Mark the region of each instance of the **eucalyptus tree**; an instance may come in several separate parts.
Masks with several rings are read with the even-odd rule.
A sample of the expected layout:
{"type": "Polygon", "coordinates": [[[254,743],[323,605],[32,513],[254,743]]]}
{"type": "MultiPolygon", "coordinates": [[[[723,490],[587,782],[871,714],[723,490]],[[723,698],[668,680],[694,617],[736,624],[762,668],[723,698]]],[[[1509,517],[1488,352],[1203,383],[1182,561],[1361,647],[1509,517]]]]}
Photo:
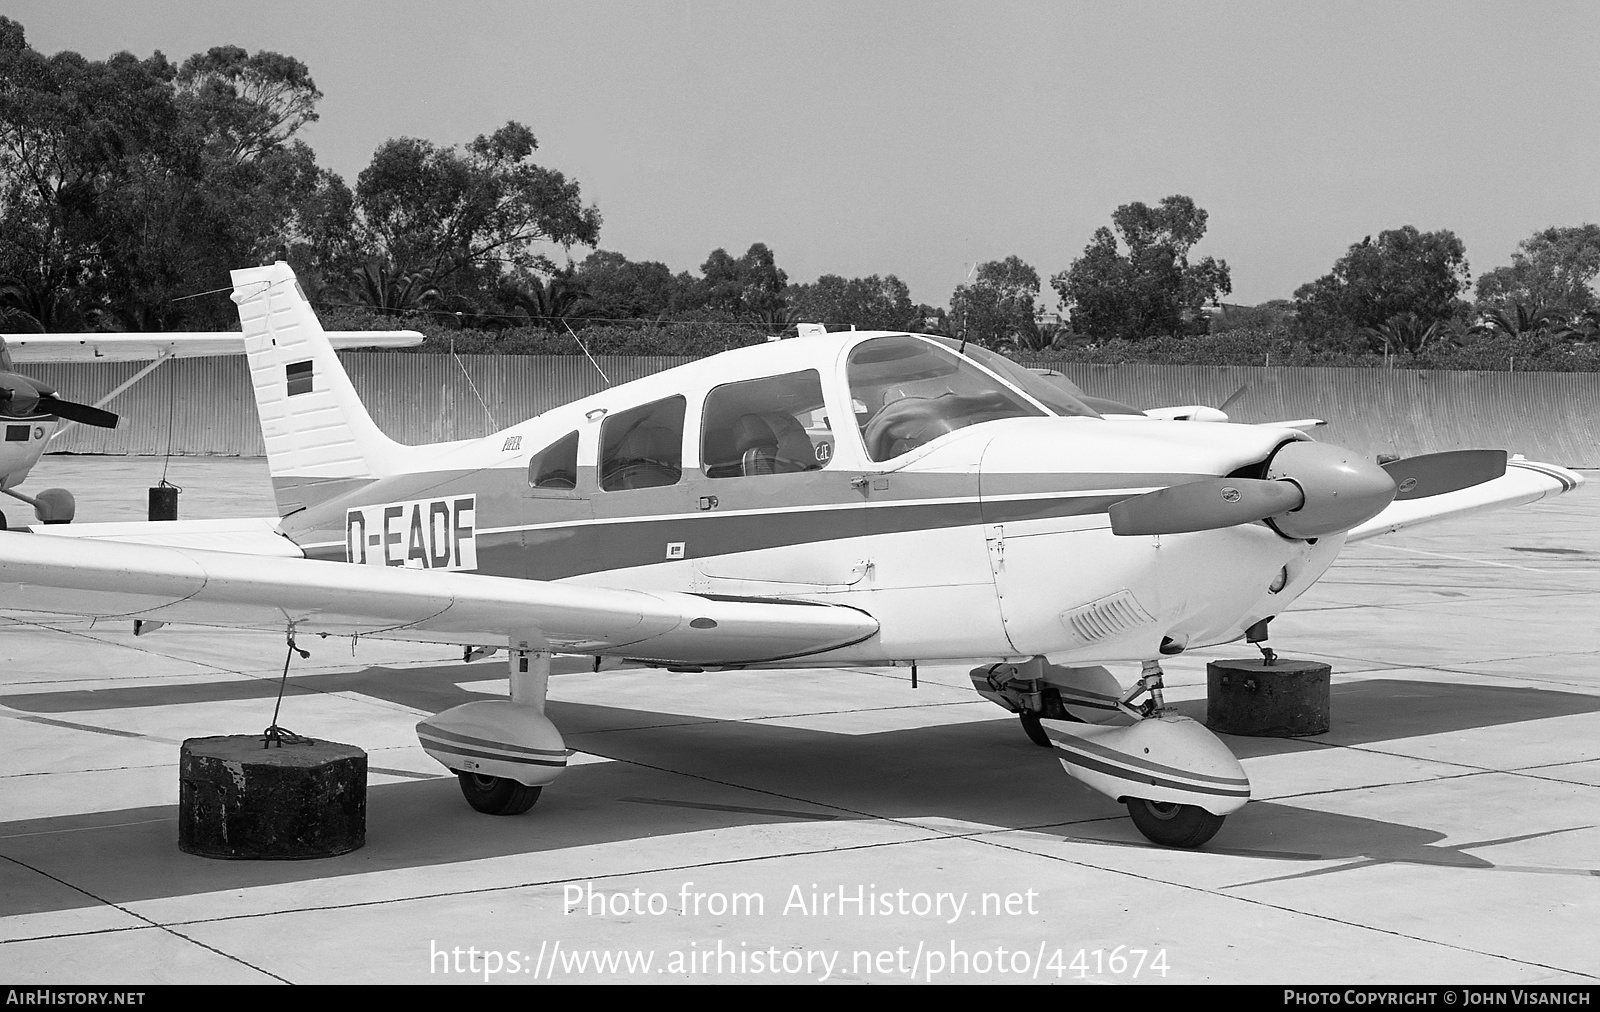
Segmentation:
{"type": "Polygon", "coordinates": [[[1136,339],[1206,330],[1205,308],[1231,292],[1231,275],[1227,262],[1208,256],[1191,263],[1190,252],[1205,234],[1208,214],[1187,196],[1173,194],[1153,208],[1139,201],[1120,206],[1112,213],[1112,226],[1097,229],[1082,256],[1050,280],[1076,332],[1100,339],[1136,339]]]}
{"type": "Polygon", "coordinates": [[[550,253],[597,242],[602,218],[595,207],[583,205],[579,184],[531,159],[539,144],[529,128],[513,120],[490,134],[477,136],[462,149],[404,136],[383,143],[357,179],[354,202],[364,246],[399,276],[421,275],[446,293],[492,292],[502,278],[527,271],[550,275],[558,269],[550,253]]]}
{"type": "Polygon", "coordinates": [[[1463,242],[1448,230],[1424,233],[1410,225],[1380,233],[1376,241],[1370,236],[1351,246],[1328,274],[1295,290],[1296,323],[1311,337],[1379,329],[1397,316],[1413,313],[1424,327],[1460,316],[1464,307],[1458,298],[1470,279],[1463,242]]]}

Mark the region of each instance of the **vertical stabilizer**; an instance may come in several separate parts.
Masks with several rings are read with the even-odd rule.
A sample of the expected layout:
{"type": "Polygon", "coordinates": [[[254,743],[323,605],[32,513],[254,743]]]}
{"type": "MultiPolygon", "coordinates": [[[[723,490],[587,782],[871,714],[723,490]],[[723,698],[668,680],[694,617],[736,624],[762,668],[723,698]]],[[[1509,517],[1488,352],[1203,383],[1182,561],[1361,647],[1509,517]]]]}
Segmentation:
{"type": "Polygon", "coordinates": [[[397,472],[409,448],[390,439],[371,420],[290,268],[282,261],[270,266],[232,271],[233,296],[238,308],[270,472],[281,516],[326,500],[380,477],[397,472]]]}

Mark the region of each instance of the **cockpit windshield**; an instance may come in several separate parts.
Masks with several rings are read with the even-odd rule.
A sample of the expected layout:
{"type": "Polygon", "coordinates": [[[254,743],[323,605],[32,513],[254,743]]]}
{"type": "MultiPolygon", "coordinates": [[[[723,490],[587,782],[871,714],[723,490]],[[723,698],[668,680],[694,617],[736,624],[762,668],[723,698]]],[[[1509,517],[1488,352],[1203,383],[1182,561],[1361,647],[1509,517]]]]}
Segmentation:
{"type": "Polygon", "coordinates": [[[970,362],[923,339],[905,335],[867,339],[851,350],[846,367],[856,421],[871,461],[887,461],[944,434],[980,422],[1009,417],[1043,416],[1047,414],[970,362]]]}
{"type": "Polygon", "coordinates": [[[997,353],[981,346],[944,337],[930,337],[942,345],[954,349],[1008,380],[1058,415],[1066,417],[1101,417],[1097,411],[1061,385],[1050,381],[997,353]]]}

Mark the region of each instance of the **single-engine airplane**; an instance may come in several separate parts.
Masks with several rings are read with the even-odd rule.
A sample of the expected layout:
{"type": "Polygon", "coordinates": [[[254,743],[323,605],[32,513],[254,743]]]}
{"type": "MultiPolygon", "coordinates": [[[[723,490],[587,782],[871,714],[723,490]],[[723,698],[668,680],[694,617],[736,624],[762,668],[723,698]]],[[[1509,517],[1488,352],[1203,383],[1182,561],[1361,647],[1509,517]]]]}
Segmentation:
{"type": "Polygon", "coordinates": [[[596,393],[484,438],[417,447],[394,443],[371,421],[286,264],[232,272],[280,517],[271,520],[82,525],[0,536],[0,610],[460,643],[469,659],[501,646],[509,650],[510,698],[467,702],[418,723],[423,749],[453,772],[472,807],[493,814],[523,813],[566,766],[568,751],[544,708],[552,652],[694,669],[971,662],[974,685],[1053,747],[1071,776],[1123,803],[1147,838],[1169,846],[1201,846],[1251,794],[1244,768],[1209,730],[1163,706],[1160,660],[1194,646],[1234,641],[1287,607],[1324,573],[1348,541],[1467,511],[1524,503],[1577,488],[1577,474],[1488,451],[1461,451],[1377,464],[1288,427],[1103,418],[1075,396],[988,350],[891,331],[818,334],[725,353],[596,393]],[[1103,664],[1139,662],[1140,677],[1125,690],[1103,664]]]}
{"type": "MultiPolygon", "coordinates": [[[[16,371],[11,352],[4,340],[0,338],[0,422],[4,427],[4,441],[0,443],[0,492],[31,505],[40,521],[47,524],[71,522],[75,513],[75,501],[69,490],[58,488],[44,489],[31,497],[17,490],[39,459],[62,419],[98,427],[115,428],[118,416],[97,406],[78,403],[59,397],[54,387],[16,371]]],[[[0,529],[6,528],[6,518],[0,512],[0,529]]]]}
{"type": "MultiPolygon", "coordinates": [[[[0,425],[4,425],[4,440],[0,442],[0,492],[31,505],[42,524],[70,523],[76,515],[76,501],[69,490],[58,488],[47,489],[30,496],[17,490],[53,440],[75,423],[107,428],[115,428],[119,417],[103,407],[171,358],[244,354],[243,334],[192,332],[137,334],[66,333],[0,336],[0,425]],[[15,362],[147,361],[151,363],[91,405],[64,400],[51,386],[16,371],[15,362]]],[[[328,337],[335,348],[400,347],[421,343],[423,335],[414,331],[329,332],[328,337]]],[[[0,530],[8,524],[0,512],[0,530]]]]}

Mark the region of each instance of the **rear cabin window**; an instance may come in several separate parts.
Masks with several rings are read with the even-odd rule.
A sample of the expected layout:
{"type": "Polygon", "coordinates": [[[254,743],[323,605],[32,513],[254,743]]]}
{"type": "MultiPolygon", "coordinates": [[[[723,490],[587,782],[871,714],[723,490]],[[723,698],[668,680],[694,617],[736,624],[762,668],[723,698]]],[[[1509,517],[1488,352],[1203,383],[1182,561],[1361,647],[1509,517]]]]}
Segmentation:
{"type": "Polygon", "coordinates": [[[607,417],[601,428],[600,485],[603,490],[612,491],[674,485],[681,479],[683,433],[686,399],[680,395],[643,405],[607,417]]]}
{"type": "Polygon", "coordinates": [[[820,373],[808,370],[722,385],[713,389],[706,400],[702,430],[701,461],[707,478],[741,477],[820,470],[832,457],[833,437],[825,414],[820,373]]]}
{"type": "Polygon", "coordinates": [[[577,467],[578,431],[572,431],[530,459],[528,470],[528,482],[531,487],[568,490],[576,488],[577,467]]]}

